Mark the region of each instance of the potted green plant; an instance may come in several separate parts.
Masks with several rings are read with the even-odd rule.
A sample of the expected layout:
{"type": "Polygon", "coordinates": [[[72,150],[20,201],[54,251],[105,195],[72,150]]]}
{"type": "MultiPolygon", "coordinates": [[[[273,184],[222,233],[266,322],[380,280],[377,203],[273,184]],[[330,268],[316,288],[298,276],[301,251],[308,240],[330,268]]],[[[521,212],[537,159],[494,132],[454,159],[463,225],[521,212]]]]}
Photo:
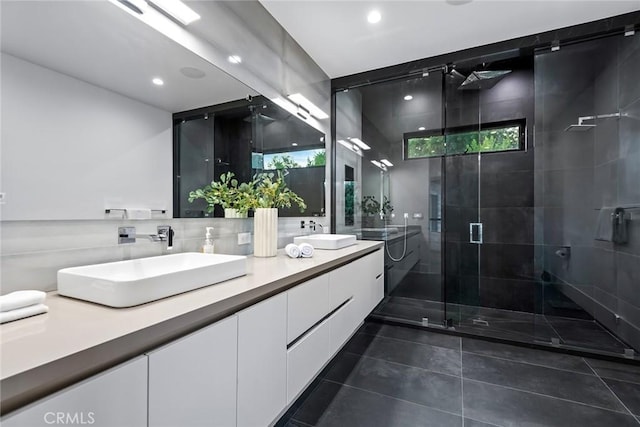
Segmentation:
{"type": "Polygon", "coordinates": [[[214,181],[202,188],[190,192],[188,200],[192,202],[197,199],[203,199],[208,203],[207,212],[210,213],[214,210],[215,205],[220,205],[224,210],[226,218],[247,218],[249,209],[253,207],[254,202],[253,187],[253,182],[249,183],[239,183],[232,172],[220,175],[219,181],[214,181]]]}
{"type": "Polygon", "coordinates": [[[277,174],[271,173],[256,174],[252,183],[254,197],[252,206],[255,210],[254,215],[254,256],[261,257],[266,257],[275,256],[277,251],[278,221],[278,208],[286,207],[290,207],[294,204],[298,206],[302,212],[306,209],[306,205],[303,199],[295,193],[289,189],[284,180],[284,175],[282,171],[278,169],[277,174]]]}

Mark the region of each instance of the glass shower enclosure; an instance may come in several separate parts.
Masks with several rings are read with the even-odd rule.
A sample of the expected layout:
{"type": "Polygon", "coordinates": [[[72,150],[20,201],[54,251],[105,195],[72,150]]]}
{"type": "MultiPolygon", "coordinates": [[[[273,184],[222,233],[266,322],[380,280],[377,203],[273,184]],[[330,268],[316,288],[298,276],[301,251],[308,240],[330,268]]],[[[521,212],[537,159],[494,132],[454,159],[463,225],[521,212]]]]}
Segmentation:
{"type": "Polygon", "coordinates": [[[624,37],[619,35],[564,45],[559,51],[546,48],[522,56],[518,50],[463,61],[421,73],[336,92],[336,170],[350,170],[349,175],[338,172],[337,205],[343,200],[339,188],[351,188],[351,218],[346,222],[337,208],[336,232],[360,234],[361,238],[385,241],[386,297],[373,314],[375,318],[502,339],[635,358],[640,350],[640,192],[640,93],[634,76],[640,75],[640,36],[624,37]]]}

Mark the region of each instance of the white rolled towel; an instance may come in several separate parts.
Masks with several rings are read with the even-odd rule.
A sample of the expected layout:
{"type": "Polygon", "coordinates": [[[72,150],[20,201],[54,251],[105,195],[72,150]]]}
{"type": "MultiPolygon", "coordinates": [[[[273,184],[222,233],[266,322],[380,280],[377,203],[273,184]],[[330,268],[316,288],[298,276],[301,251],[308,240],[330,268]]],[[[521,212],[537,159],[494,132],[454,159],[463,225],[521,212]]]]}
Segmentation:
{"type": "Polygon", "coordinates": [[[302,258],[307,258],[312,257],[312,256],[314,252],[314,248],[311,244],[307,243],[301,243],[299,246],[302,258]]]}
{"type": "Polygon", "coordinates": [[[285,246],[285,251],[288,256],[292,258],[297,258],[301,256],[301,252],[299,246],[295,244],[291,243],[285,246]]]}
{"type": "Polygon", "coordinates": [[[45,301],[46,293],[42,291],[32,290],[25,290],[23,291],[17,291],[1,296],[0,297],[0,312],[5,312],[17,309],[34,305],[41,304],[45,301]]]}
{"type": "Polygon", "coordinates": [[[43,304],[38,304],[20,308],[14,310],[6,311],[0,313],[0,324],[25,318],[48,312],[48,307],[43,304]]]}

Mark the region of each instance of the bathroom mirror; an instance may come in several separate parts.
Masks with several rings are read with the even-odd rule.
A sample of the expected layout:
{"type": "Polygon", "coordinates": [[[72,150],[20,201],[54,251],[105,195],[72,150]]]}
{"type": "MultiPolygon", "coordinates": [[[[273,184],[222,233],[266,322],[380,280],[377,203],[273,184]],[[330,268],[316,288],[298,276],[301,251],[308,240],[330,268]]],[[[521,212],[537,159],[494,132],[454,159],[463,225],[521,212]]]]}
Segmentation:
{"type": "Polygon", "coordinates": [[[172,169],[173,113],[259,96],[257,92],[123,10],[116,2],[102,1],[27,1],[3,2],[1,18],[2,82],[2,191],[4,204],[0,206],[3,220],[47,220],[120,219],[123,215],[119,208],[153,209],[153,218],[169,218],[173,216],[173,186],[172,169]]]}
{"type": "Polygon", "coordinates": [[[212,106],[192,111],[174,114],[174,217],[221,217],[225,215],[221,206],[216,206],[213,212],[207,212],[207,204],[202,198],[189,202],[189,192],[220,179],[221,174],[233,173],[238,182],[250,182],[257,173],[282,171],[286,183],[290,189],[304,199],[307,207],[303,213],[296,207],[279,209],[280,217],[313,216],[324,216],[326,155],[324,134],[303,122],[261,95],[251,98],[212,106]]]}

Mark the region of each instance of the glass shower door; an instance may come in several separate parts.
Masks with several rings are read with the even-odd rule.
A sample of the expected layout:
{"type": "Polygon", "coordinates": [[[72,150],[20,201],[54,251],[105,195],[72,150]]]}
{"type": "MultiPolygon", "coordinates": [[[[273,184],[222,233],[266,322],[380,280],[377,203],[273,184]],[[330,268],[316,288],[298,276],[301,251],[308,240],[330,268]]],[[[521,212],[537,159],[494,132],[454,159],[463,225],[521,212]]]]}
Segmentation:
{"type": "Polygon", "coordinates": [[[479,320],[478,315],[480,280],[480,258],[484,232],[480,212],[480,175],[482,159],[480,152],[471,152],[478,145],[480,132],[480,108],[478,91],[461,90],[461,86],[466,77],[458,71],[450,70],[444,78],[445,118],[443,170],[444,192],[444,239],[443,250],[444,254],[443,271],[445,290],[447,325],[455,327],[473,327],[479,320]]]}

